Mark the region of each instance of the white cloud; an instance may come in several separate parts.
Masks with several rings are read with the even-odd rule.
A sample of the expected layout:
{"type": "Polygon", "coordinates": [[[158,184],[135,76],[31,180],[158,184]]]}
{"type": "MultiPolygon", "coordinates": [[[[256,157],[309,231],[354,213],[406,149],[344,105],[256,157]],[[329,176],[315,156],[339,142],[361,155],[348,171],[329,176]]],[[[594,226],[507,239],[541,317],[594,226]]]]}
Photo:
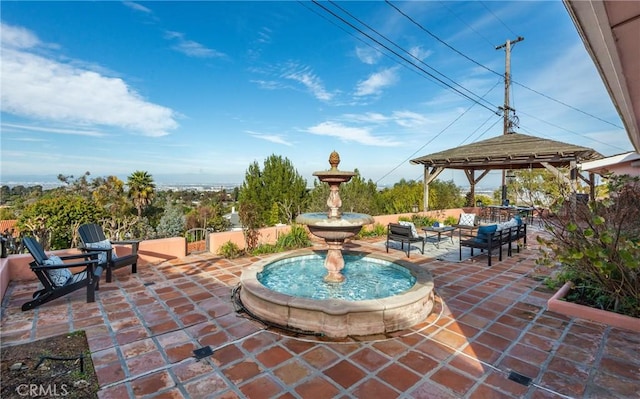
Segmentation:
{"type": "Polygon", "coordinates": [[[256,84],[259,87],[263,89],[270,90],[280,89],[284,88],[284,86],[281,82],[270,80],[251,80],[251,82],[256,84]]]}
{"type": "Polygon", "coordinates": [[[353,122],[375,123],[380,124],[388,122],[390,118],[380,113],[372,112],[368,112],[363,114],[345,114],[343,118],[353,122]]]}
{"type": "Polygon", "coordinates": [[[164,36],[169,40],[173,40],[178,42],[171,48],[186,55],[191,57],[202,58],[222,58],[226,57],[226,54],[209,48],[195,41],[185,39],[184,34],[179,32],[167,31],[164,36]]]}
{"type": "Polygon", "coordinates": [[[356,96],[379,95],[383,89],[392,85],[399,81],[396,73],[397,67],[392,68],[389,68],[376,73],[371,74],[367,79],[358,83],[355,94],[356,96]]]}
{"type": "Polygon", "coordinates": [[[1,111],[19,116],[75,125],[102,125],[116,127],[150,136],[163,136],[178,127],[175,113],[170,109],[147,101],[131,88],[121,79],[104,76],[96,72],[34,54],[22,49],[37,46],[40,42],[35,35],[24,29],[1,24],[0,29],[2,40],[2,60],[0,81],[2,88],[0,95],[1,111]],[[10,44],[4,43],[10,40],[10,44]]]}
{"type": "Polygon", "coordinates": [[[252,131],[247,131],[247,133],[256,138],[278,144],[282,144],[288,146],[292,146],[292,144],[284,139],[281,135],[272,135],[260,133],[252,131]]]}
{"type": "Polygon", "coordinates": [[[426,50],[421,46],[413,46],[409,51],[410,54],[414,57],[422,61],[423,61],[430,56],[434,52],[430,50],[426,50]]]}
{"type": "Polygon", "coordinates": [[[368,128],[358,127],[349,127],[339,123],[327,121],[311,127],[306,130],[308,132],[312,134],[339,138],[341,140],[347,142],[355,142],[363,145],[389,147],[390,146],[397,146],[401,144],[387,137],[377,137],[371,134],[370,130],[368,128]]]}
{"type": "Polygon", "coordinates": [[[23,49],[32,48],[42,44],[36,35],[24,28],[10,25],[5,23],[0,23],[0,42],[3,49],[6,48],[23,49]]]}
{"type": "Polygon", "coordinates": [[[124,1],[123,4],[128,7],[134,10],[142,12],[149,14],[152,14],[152,11],[148,8],[138,3],[130,1],[124,1]]]}
{"type": "Polygon", "coordinates": [[[328,101],[333,98],[333,94],[330,93],[325,89],[321,79],[312,72],[311,72],[309,67],[301,67],[290,62],[287,66],[287,70],[284,72],[283,77],[297,82],[301,84],[314,95],[315,98],[324,101],[328,101]]]}
{"type": "Polygon", "coordinates": [[[25,131],[43,132],[47,133],[67,135],[74,135],[96,137],[101,137],[106,136],[106,134],[95,130],[77,129],[51,128],[53,127],[40,127],[27,125],[4,123],[1,124],[3,132],[18,131],[20,132],[25,131]]]}
{"type": "Polygon", "coordinates": [[[272,40],[271,36],[273,32],[270,28],[266,27],[264,27],[259,31],[258,32],[258,37],[257,41],[260,43],[264,44],[268,44],[272,42],[272,40]]]}
{"type": "Polygon", "coordinates": [[[431,122],[428,118],[421,114],[410,111],[394,111],[393,116],[395,123],[403,127],[410,128],[421,127],[426,125],[431,122]]]}
{"type": "Polygon", "coordinates": [[[366,64],[372,65],[377,63],[382,56],[382,53],[373,48],[369,47],[356,47],[356,55],[360,61],[366,64]]]}

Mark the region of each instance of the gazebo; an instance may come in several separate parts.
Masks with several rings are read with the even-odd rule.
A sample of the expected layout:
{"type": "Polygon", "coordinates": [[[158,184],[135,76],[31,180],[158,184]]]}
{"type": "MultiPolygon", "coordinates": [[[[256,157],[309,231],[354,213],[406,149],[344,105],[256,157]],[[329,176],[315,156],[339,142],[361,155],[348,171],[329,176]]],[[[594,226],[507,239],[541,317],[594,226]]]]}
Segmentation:
{"type": "Polygon", "coordinates": [[[485,140],[412,159],[409,163],[424,166],[424,211],[428,210],[429,185],[444,169],[452,169],[463,170],[469,182],[472,197],[475,203],[475,185],[492,170],[506,170],[544,168],[552,172],[572,187],[576,188],[578,177],[589,185],[592,199],[594,195],[594,184],[595,178],[593,173],[589,173],[587,177],[583,176],[578,167],[578,163],[604,158],[601,154],[590,148],[565,143],[517,133],[511,133],[485,140]],[[559,168],[568,168],[570,172],[566,176],[559,168]]]}

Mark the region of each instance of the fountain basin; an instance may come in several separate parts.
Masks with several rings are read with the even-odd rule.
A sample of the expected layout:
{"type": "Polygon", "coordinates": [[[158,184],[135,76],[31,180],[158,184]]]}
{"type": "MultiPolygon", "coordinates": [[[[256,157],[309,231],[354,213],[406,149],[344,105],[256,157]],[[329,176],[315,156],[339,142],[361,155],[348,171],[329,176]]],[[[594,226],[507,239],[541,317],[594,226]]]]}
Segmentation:
{"type": "Polygon", "coordinates": [[[432,312],[434,295],[432,277],[428,271],[424,270],[409,262],[398,260],[382,255],[369,254],[365,257],[383,260],[405,268],[416,278],[416,282],[409,290],[394,296],[370,300],[350,301],[338,299],[310,299],[288,295],[268,289],[258,279],[258,274],[262,272],[265,266],[280,259],[312,255],[316,252],[307,249],[293,252],[286,255],[278,255],[257,262],[243,270],[240,281],[241,285],[240,298],[244,307],[257,317],[279,325],[321,334],[333,338],[383,334],[408,328],[424,320],[432,312]]]}

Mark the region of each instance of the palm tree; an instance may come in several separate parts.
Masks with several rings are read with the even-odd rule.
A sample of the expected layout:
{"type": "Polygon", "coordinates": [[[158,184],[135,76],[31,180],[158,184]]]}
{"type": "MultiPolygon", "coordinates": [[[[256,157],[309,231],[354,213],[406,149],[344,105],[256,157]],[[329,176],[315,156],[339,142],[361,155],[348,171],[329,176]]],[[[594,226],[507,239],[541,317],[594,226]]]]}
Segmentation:
{"type": "Polygon", "coordinates": [[[138,217],[142,217],[142,212],[144,208],[150,205],[155,195],[155,185],[152,176],[145,171],[134,171],[127,179],[127,184],[129,187],[129,191],[128,195],[132,200],[135,207],[137,209],[138,217]]]}

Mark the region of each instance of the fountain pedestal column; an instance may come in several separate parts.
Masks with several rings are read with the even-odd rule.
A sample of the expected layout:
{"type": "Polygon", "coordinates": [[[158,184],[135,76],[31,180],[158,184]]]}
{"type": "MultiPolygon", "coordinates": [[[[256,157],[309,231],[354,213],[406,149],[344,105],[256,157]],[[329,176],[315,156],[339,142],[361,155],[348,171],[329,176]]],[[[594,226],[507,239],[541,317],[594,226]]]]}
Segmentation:
{"type": "Polygon", "coordinates": [[[324,278],[324,281],[332,283],[339,283],[344,281],[345,277],[341,272],[344,267],[345,262],[342,253],[343,241],[326,241],[328,248],[324,265],[327,270],[327,273],[324,278]]]}
{"type": "Polygon", "coordinates": [[[299,215],[295,220],[299,223],[307,225],[311,233],[325,240],[328,250],[324,265],[328,272],[324,278],[325,282],[338,283],[344,282],[345,278],[341,271],[344,267],[344,262],[342,250],[345,239],[355,236],[359,232],[363,225],[373,223],[374,219],[369,215],[348,212],[344,214],[340,211],[342,204],[339,192],[339,184],[348,182],[357,173],[353,172],[340,171],[337,167],[340,162],[339,154],[333,151],[329,158],[330,170],[315,172],[313,175],[318,177],[320,181],[329,184],[330,192],[326,202],[329,209],[327,213],[307,213],[299,215]]]}
{"type": "Polygon", "coordinates": [[[342,202],[339,193],[339,187],[340,183],[329,183],[330,187],[330,192],[329,196],[327,200],[327,206],[329,207],[328,218],[341,218],[340,207],[342,206],[342,202]]]}

